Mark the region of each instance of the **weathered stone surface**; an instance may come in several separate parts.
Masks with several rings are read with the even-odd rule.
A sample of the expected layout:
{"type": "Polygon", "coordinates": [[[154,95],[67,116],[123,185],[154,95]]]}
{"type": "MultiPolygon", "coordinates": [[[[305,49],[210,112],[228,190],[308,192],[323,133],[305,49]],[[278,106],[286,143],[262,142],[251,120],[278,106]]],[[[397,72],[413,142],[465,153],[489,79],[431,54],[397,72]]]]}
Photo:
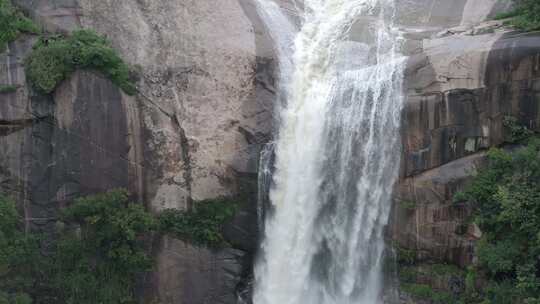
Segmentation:
{"type": "Polygon", "coordinates": [[[38,22],[41,27],[48,31],[52,32],[57,31],[66,32],[72,29],[80,26],[80,22],[79,17],[83,14],[76,0],[61,0],[45,1],[41,0],[37,1],[33,0],[15,0],[14,3],[29,13],[32,18],[38,22]]]}
{"type": "Polygon", "coordinates": [[[255,80],[257,73],[257,57],[254,30],[241,5],[235,0],[217,2],[207,1],[169,2],[143,1],[81,1],[83,26],[94,28],[109,37],[128,62],[142,67],[142,78],[139,85],[146,108],[142,111],[146,140],[146,159],[152,160],[153,175],[149,181],[147,197],[156,210],[173,207],[183,208],[190,204],[190,200],[199,200],[224,195],[235,195],[238,191],[238,173],[253,172],[257,145],[261,143],[261,138],[257,134],[267,134],[270,129],[271,99],[258,98],[255,80]]]}
{"type": "MultiPolygon", "coordinates": [[[[250,202],[226,229],[226,235],[237,247],[249,252],[253,251],[256,238],[254,195],[258,150],[269,138],[274,91],[272,49],[250,0],[199,1],[103,0],[15,0],[48,30],[66,32],[80,26],[92,28],[107,36],[128,62],[139,69],[138,96],[128,97],[100,75],[90,72],[79,72],[61,85],[52,97],[33,96],[25,82],[22,61],[33,41],[33,37],[24,37],[11,44],[8,52],[0,54],[0,83],[21,85],[15,93],[0,94],[0,188],[18,198],[25,208],[28,225],[46,230],[54,219],[58,206],[75,196],[118,187],[127,187],[155,211],[167,208],[188,208],[194,200],[242,194],[250,202]]],[[[407,104],[404,113],[402,179],[398,188],[390,232],[401,245],[418,251],[420,259],[438,259],[464,266],[473,260],[473,241],[481,235],[475,226],[463,224],[470,212],[465,206],[452,203],[450,199],[482,162],[484,148],[504,143],[502,117],[512,114],[532,128],[538,129],[538,65],[540,37],[511,32],[496,21],[477,23],[509,7],[510,2],[502,0],[399,0],[396,5],[399,26],[405,33],[404,51],[411,56],[406,73],[407,104]],[[417,207],[412,210],[399,207],[402,200],[414,201],[417,207]]],[[[195,248],[182,242],[165,238],[155,250],[158,266],[143,296],[163,303],[234,303],[236,287],[251,255],[229,250],[214,252],[195,248]]],[[[282,5],[294,16],[294,7],[284,0],[282,5]]],[[[351,29],[352,38],[361,26],[360,22],[351,29]]]]}
{"type": "Polygon", "coordinates": [[[235,291],[237,282],[242,278],[242,260],[245,252],[232,249],[226,249],[218,251],[211,251],[207,249],[197,248],[180,241],[164,236],[158,250],[162,258],[158,260],[157,269],[152,279],[159,290],[154,298],[145,299],[150,303],[170,303],[189,304],[193,303],[210,304],[236,303],[235,291]]]}
{"type": "Polygon", "coordinates": [[[50,223],[55,221],[59,204],[63,204],[74,197],[120,187],[127,188],[134,194],[140,194],[142,185],[139,181],[140,173],[140,134],[136,108],[128,109],[133,100],[125,96],[108,80],[91,72],[77,72],[59,87],[54,96],[39,96],[32,94],[25,83],[22,60],[29,50],[33,39],[23,39],[11,45],[5,55],[7,72],[6,83],[21,85],[15,93],[2,94],[0,110],[0,138],[2,149],[0,153],[1,166],[0,175],[2,192],[6,192],[19,200],[24,208],[28,228],[51,229],[50,223]]]}
{"type": "MultiPolygon", "coordinates": [[[[52,97],[35,97],[25,82],[22,62],[33,41],[33,37],[25,37],[10,45],[10,51],[0,55],[0,83],[21,85],[17,92],[0,95],[0,179],[2,191],[13,193],[25,208],[27,221],[40,229],[49,230],[59,208],[74,197],[118,187],[127,188],[156,212],[166,208],[188,208],[193,201],[224,196],[241,197],[246,204],[226,230],[227,237],[235,246],[247,251],[254,251],[257,236],[255,194],[258,153],[262,144],[268,141],[271,128],[272,102],[274,93],[272,53],[251,1],[188,1],[160,2],[152,1],[14,0],[48,31],[68,32],[79,27],[92,28],[108,37],[127,62],[136,67],[140,79],[137,84],[140,93],[133,97],[127,96],[100,75],[90,72],[79,72],[58,87],[52,97]]],[[[234,292],[240,278],[227,275],[229,266],[208,268],[204,277],[197,276],[201,265],[214,259],[215,253],[199,256],[201,252],[186,244],[170,247],[184,259],[174,259],[171,254],[156,250],[158,265],[173,265],[170,269],[184,269],[184,282],[204,280],[204,287],[195,292],[165,293],[172,282],[156,280],[156,285],[150,284],[144,297],[161,299],[162,303],[212,303],[208,299],[220,298],[225,303],[235,302],[234,292]],[[189,263],[200,257],[200,266],[189,263]]],[[[248,270],[251,254],[242,254],[230,264],[248,270]]]]}
{"type": "MultiPolygon", "coordinates": [[[[519,122],[538,131],[538,102],[540,98],[538,94],[538,59],[540,55],[540,36],[535,34],[523,34],[504,27],[499,21],[474,22],[473,15],[491,16],[496,11],[507,7],[500,2],[492,1],[491,10],[464,14],[461,21],[438,31],[427,29],[429,35],[408,35],[417,47],[411,54],[406,71],[405,82],[407,103],[404,110],[402,139],[403,151],[401,179],[397,187],[394,210],[390,223],[391,234],[401,247],[417,250],[417,259],[422,260],[435,260],[452,263],[463,267],[474,262],[474,241],[481,237],[481,230],[468,222],[471,211],[466,205],[452,202],[453,195],[461,189],[484,161],[484,151],[490,147],[502,145],[508,139],[503,123],[504,116],[516,116],[519,122]],[[401,202],[407,202],[408,208],[401,206],[401,202]],[[417,206],[411,209],[411,203],[417,206]]],[[[470,2],[465,7],[478,5],[470,2]]]]}
{"type": "Polygon", "coordinates": [[[456,192],[460,191],[477,171],[485,162],[485,153],[480,152],[449,163],[437,168],[403,179],[400,183],[395,194],[395,206],[390,222],[390,229],[394,239],[400,247],[415,250],[418,261],[427,260],[452,263],[461,266],[470,265],[474,258],[474,241],[478,239],[474,224],[469,224],[472,211],[467,204],[454,202],[453,197],[456,192]]]}

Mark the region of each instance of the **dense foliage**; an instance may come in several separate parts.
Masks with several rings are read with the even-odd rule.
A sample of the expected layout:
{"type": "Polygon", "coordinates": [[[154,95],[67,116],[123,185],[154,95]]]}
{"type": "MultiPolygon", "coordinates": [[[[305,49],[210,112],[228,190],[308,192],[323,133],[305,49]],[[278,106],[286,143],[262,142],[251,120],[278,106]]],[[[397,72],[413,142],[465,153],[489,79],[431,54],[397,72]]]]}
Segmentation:
{"type": "Polygon", "coordinates": [[[478,246],[479,271],[486,274],[488,281],[488,287],[481,292],[477,292],[476,300],[491,304],[522,303],[540,303],[540,143],[540,139],[531,138],[526,147],[510,152],[499,149],[492,149],[488,154],[489,166],[477,175],[469,188],[458,196],[458,200],[467,200],[473,203],[476,215],[475,221],[483,231],[484,235],[478,246]]]}
{"type": "Polygon", "coordinates": [[[36,34],[39,33],[39,29],[31,20],[24,16],[20,10],[13,6],[10,0],[0,0],[0,51],[3,51],[6,46],[6,44],[14,40],[22,33],[32,33],[36,34]]]}
{"type": "Polygon", "coordinates": [[[16,91],[18,87],[19,86],[13,85],[0,85],[0,94],[5,93],[11,93],[16,91]]]}
{"type": "Polygon", "coordinates": [[[63,220],[68,223],[76,223],[75,229],[69,229],[62,236],[58,242],[53,262],[53,284],[60,298],[60,303],[79,303],[83,304],[106,303],[134,303],[133,290],[137,274],[150,270],[152,265],[150,257],[144,252],[142,236],[146,233],[152,231],[155,226],[154,218],[141,205],[129,202],[127,192],[119,190],[79,199],[64,212],[63,220]]]}
{"type": "Polygon", "coordinates": [[[39,237],[34,234],[21,232],[20,228],[21,220],[12,202],[5,199],[0,200],[0,303],[71,303],[92,304],[101,303],[105,304],[134,303],[133,291],[136,275],[150,269],[152,260],[146,255],[140,238],[155,226],[154,218],[139,205],[129,202],[125,191],[120,190],[76,200],[74,204],[66,209],[62,219],[72,226],[60,232],[55,246],[47,256],[41,253],[39,237]]]}
{"type": "Polygon", "coordinates": [[[224,245],[226,242],[221,232],[223,224],[234,215],[236,208],[235,203],[225,199],[209,200],[196,203],[194,210],[188,211],[184,211],[173,209],[164,210],[159,216],[160,230],[166,233],[172,234],[179,238],[201,246],[215,247],[224,245]]]}
{"type": "Polygon", "coordinates": [[[219,246],[225,243],[221,230],[223,223],[234,215],[235,203],[224,200],[198,202],[193,211],[166,210],[158,218],[154,217],[144,209],[142,205],[130,202],[126,190],[116,190],[111,192],[80,198],[63,210],[58,225],[57,235],[53,247],[44,250],[38,235],[31,233],[24,233],[22,229],[22,221],[12,201],[0,196],[0,304],[108,304],[135,303],[134,288],[138,275],[151,269],[153,261],[146,253],[144,246],[146,236],[152,232],[168,233],[198,245],[219,246]]]}
{"type": "Polygon", "coordinates": [[[4,197],[0,197],[0,304],[27,304],[31,303],[31,299],[27,293],[38,288],[37,279],[43,275],[40,271],[41,257],[39,250],[39,239],[33,235],[28,235],[21,231],[22,220],[18,214],[14,203],[10,200],[4,197]]]}
{"type": "Polygon", "coordinates": [[[528,139],[535,133],[525,126],[519,123],[515,117],[511,116],[505,116],[503,119],[503,125],[505,130],[506,140],[510,143],[519,143],[528,139]]]}
{"type": "MultiPolygon", "coordinates": [[[[130,71],[128,66],[120,57],[105,38],[89,30],[77,30],[67,37],[61,35],[49,36],[42,36],[27,59],[25,64],[27,77],[37,91],[47,94],[51,93],[61,81],[67,78],[77,69],[92,69],[101,72],[128,94],[132,95],[136,93],[136,88],[130,77],[130,71]]],[[[13,41],[22,33],[29,33],[40,34],[39,28],[8,0],[0,0],[0,52],[4,49],[7,43],[13,41]]],[[[4,86],[0,93],[13,92],[12,87],[4,86]]]]}
{"type": "Polygon", "coordinates": [[[128,65],[124,62],[106,39],[92,31],[88,30],[76,30],[68,37],[60,36],[42,37],[36,45],[26,61],[26,75],[37,91],[44,93],[51,93],[61,81],[65,79],[77,69],[91,69],[99,71],[105,75],[128,94],[132,95],[136,93],[136,89],[130,77],[130,73],[128,65]]]}
{"type": "Polygon", "coordinates": [[[536,0],[519,0],[517,3],[517,7],[512,11],[508,13],[497,16],[497,19],[511,18],[509,23],[521,29],[528,31],[536,30],[540,29],[540,1],[536,0]]]}
{"type": "Polygon", "coordinates": [[[504,122],[506,142],[514,144],[512,149],[504,149],[493,148],[488,153],[488,163],[485,169],[480,170],[466,189],[455,196],[455,201],[470,203],[474,210],[472,220],[482,229],[483,235],[477,246],[478,263],[464,270],[448,265],[417,263],[417,252],[396,247],[399,274],[402,290],[415,298],[427,300],[431,303],[494,304],[540,304],[540,139],[534,136],[534,132],[519,123],[514,117],[504,117],[504,122]],[[450,288],[445,290],[437,290],[438,285],[432,282],[441,282],[441,278],[450,288]]]}
{"type": "Polygon", "coordinates": [[[463,276],[465,272],[453,265],[436,263],[417,263],[415,259],[408,258],[405,260],[398,260],[399,264],[398,272],[401,290],[405,292],[416,299],[426,300],[434,304],[456,304],[461,303],[461,294],[462,292],[460,284],[455,285],[463,276]],[[429,282],[445,282],[443,284],[455,290],[443,290],[435,288],[429,284],[429,282]]]}

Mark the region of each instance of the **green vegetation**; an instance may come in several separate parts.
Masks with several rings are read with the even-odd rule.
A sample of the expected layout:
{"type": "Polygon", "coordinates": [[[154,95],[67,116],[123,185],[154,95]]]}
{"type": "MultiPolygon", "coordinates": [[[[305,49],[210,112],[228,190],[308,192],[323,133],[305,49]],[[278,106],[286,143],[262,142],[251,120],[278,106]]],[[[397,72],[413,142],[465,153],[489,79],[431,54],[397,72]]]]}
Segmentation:
{"type": "Polygon", "coordinates": [[[170,233],[181,239],[188,241],[201,246],[216,247],[223,246],[226,242],[221,232],[223,224],[233,216],[237,208],[237,203],[225,199],[220,199],[216,200],[207,200],[196,203],[193,211],[183,211],[175,209],[164,210],[159,217],[160,230],[165,233],[170,233]]]}
{"type": "Polygon", "coordinates": [[[62,215],[63,220],[70,223],[70,228],[60,233],[52,254],[43,255],[38,236],[30,233],[26,234],[20,231],[21,220],[12,201],[0,199],[0,269],[2,269],[0,279],[0,303],[80,303],[84,304],[107,303],[134,303],[133,290],[137,274],[141,273],[150,269],[152,262],[143,249],[140,237],[154,227],[155,223],[153,217],[143,209],[141,205],[129,202],[125,191],[120,190],[76,200],[62,215]]]}
{"type": "Polygon", "coordinates": [[[150,257],[145,253],[142,238],[144,234],[152,231],[155,226],[155,220],[141,205],[130,202],[126,191],[119,190],[79,199],[63,212],[63,220],[75,226],[65,232],[57,243],[56,253],[53,259],[53,286],[57,291],[60,303],[81,303],[85,304],[102,303],[135,303],[133,291],[137,274],[150,270],[152,265],[150,257]]]}
{"type": "Polygon", "coordinates": [[[418,204],[414,201],[410,200],[403,200],[401,201],[400,202],[400,206],[404,209],[410,211],[414,211],[416,209],[417,205],[418,204]]]}
{"type": "Polygon", "coordinates": [[[18,87],[17,85],[4,85],[0,84],[0,94],[5,93],[11,93],[16,91],[18,87]]]}
{"type": "Polygon", "coordinates": [[[537,30],[540,29],[540,2],[537,0],[518,0],[516,8],[512,12],[497,15],[495,19],[504,19],[511,18],[508,24],[515,26],[520,29],[527,31],[537,30]]]}
{"type": "Polygon", "coordinates": [[[434,264],[431,264],[429,269],[429,273],[441,276],[462,276],[463,272],[463,270],[454,265],[449,264],[445,264],[438,263],[434,264]]]}
{"type": "MultiPolygon", "coordinates": [[[[35,45],[31,54],[26,59],[25,65],[27,77],[37,91],[46,94],[52,93],[59,83],[70,76],[76,69],[92,69],[102,73],[129,95],[135,95],[136,88],[130,76],[130,71],[128,66],[120,57],[105,38],[90,30],[77,30],[67,37],[60,35],[49,36],[43,35],[35,45]]],[[[0,52],[4,49],[8,43],[14,40],[22,33],[40,34],[40,29],[8,0],[0,0],[0,52]]],[[[0,93],[13,92],[13,87],[0,87],[0,93]]]]}
{"type": "Polygon", "coordinates": [[[468,202],[474,209],[473,219],[483,232],[483,237],[477,244],[478,263],[465,271],[453,266],[436,264],[429,266],[412,264],[406,259],[400,263],[399,275],[403,290],[415,297],[429,300],[433,303],[446,303],[447,296],[441,290],[432,290],[434,286],[418,284],[429,278],[453,278],[463,282],[464,289],[447,303],[490,304],[540,304],[540,139],[535,137],[533,132],[511,117],[505,117],[504,122],[508,142],[522,145],[510,151],[495,148],[488,151],[488,165],[476,175],[471,183],[465,190],[455,196],[455,201],[468,202]]]}
{"type": "Polygon", "coordinates": [[[423,284],[402,284],[401,289],[407,293],[415,298],[423,299],[425,300],[429,300],[434,304],[452,304],[457,303],[450,293],[442,291],[437,291],[432,289],[429,285],[423,284]]]}
{"type": "Polygon", "coordinates": [[[412,265],[416,262],[416,258],[417,254],[415,250],[410,249],[406,249],[396,244],[393,245],[396,253],[396,259],[399,265],[412,265]]]}
{"type": "Polygon", "coordinates": [[[464,272],[460,269],[452,265],[444,264],[435,264],[423,263],[425,264],[404,265],[400,265],[399,270],[399,277],[401,284],[401,289],[414,298],[429,301],[435,304],[459,303],[459,295],[453,295],[447,290],[435,289],[431,284],[435,282],[445,282],[444,285],[450,285],[450,283],[457,278],[458,280],[462,277],[464,272]],[[425,283],[421,284],[417,282],[430,282],[429,284],[425,283]]]}
{"type": "Polygon", "coordinates": [[[0,51],[3,51],[7,44],[8,43],[14,40],[22,33],[30,33],[37,34],[40,32],[39,29],[31,20],[24,16],[22,12],[14,6],[12,4],[10,0],[0,0],[0,51]]]}
{"type": "Polygon", "coordinates": [[[128,94],[132,95],[136,93],[136,88],[130,77],[129,67],[123,61],[107,40],[94,32],[89,30],[76,30],[68,37],[60,36],[42,37],[26,60],[26,75],[37,91],[47,94],[53,92],[57,85],[62,81],[67,78],[77,69],[91,69],[99,71],[105,75],[128,94]]]}
{"type": "Polygon", "coordinates": [[[509,152],[501,149],[491,149],[488,153],[489,165],[476,176],[470,186],[463,192],[456,196],[456,200],[469,201],[475,209],[475,221],[483,232],[483,237],[478,244],[477,252],[479,263],[477,269],[469,269],[466,281],[468,295],[468,303],[479,303],[502,304],[510,303],[523,304],[540,303],[540,139],[533,136],[533,132],[525,127],[518,124],[516,119],[506,117],[504,123],[510,136],[510,142],[523,144],[524,146],[509,152]],[[477,290],[475,282],[479,276],[483,276],[487,282],[486,287],[481,292],[477,290]]]}
{"type": "Polygon", "coordinates": [[[222,244],[223,240],[219,229],[224,220],[232,216],[233,208],[224,205],[231,203],[225,200],[198,203],[195,212],[174,212],[169,210],[156,219],[140,205],[129,201],[127,192],[123,190],[117,190],[105,193],[77,199],[61,213],[55,243],[44,248],[39,235],[22,232],[22,220],[17,211],[13,202],[4,198],[0,198],[0,304],[93,304],[100,303],[105,304],[136,303],[134,292],[136,281],[139,275],[151,270],[153,262],[145,249],[145,239],[149,234],[157,231],[179,235],[186,239],[193,240],[200,244],[222,244]]]}
{"type": "Polygon", "coordinates": [[[512,116],[505,116],[503,119],[503,124],[508,134],[508,141],[512,143],[518,143],[528,139],[533,135],[533,132],[525,126],[520,124],[516,118],[512,116]]]}
{"type": "Polygon", "coordinates": [[[21,231],[21,227],[22,222],[12,201],[4,197],[0,197],[0,303],[4,304],[25,303],[32,303],[21,301],[29,297],[27,293],[32,289],[39,288],[36,283],[38,278],[42,276],[40,272],[41,260],[39,250],[39,238],[33,235],[28,235],[21,231]]]}

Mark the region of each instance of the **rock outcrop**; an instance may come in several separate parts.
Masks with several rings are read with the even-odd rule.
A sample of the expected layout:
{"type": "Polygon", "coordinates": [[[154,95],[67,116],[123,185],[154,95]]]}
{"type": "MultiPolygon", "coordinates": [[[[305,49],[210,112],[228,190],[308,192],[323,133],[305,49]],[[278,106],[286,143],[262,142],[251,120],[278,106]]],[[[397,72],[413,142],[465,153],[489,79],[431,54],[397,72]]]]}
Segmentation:
{"type": "MultiPolygon", "coordinates": [[[[271,136],[274,90],[272,49],[251,1],[239,0],[138,1],[126,0],[14,0],[48,31],[68,32],[78,27],[91,28],[106,36],[129,64],[138,69],[138,95],[129,97],[98,73],[81,70],[61,84],[50,97],[34,94],[25,80],[23,62],[36,38],[23,35],[0,54],[0,84],[18,85],[16,92],[0,93],[0,190],[17,198],[24,210],[27,229],[51,230],[59,209],[74,197],[120,187],[126,188],[155,212],[168,208],[188,208],[194,201],[222,196],[242,197],[244,207],[225,232],[235,247],[216,251],[203,249],[169,238],[155,241],[152,249],[157,259],[156,271],[145,279],[140,298],[165,304],[235,303],[238,284],[249,269],[257,238],[255,198],[258,152],[271,136]]],[[[407,101],[403,116],[403,157],[400,183],[396,187],[395,204],[389,228],[390,237],[401,247],[413,250],[419,260],[448,262],[464,267],[474,261],[474,242],[482,233],[468,221],[471,212],[466,205],[452,203],[452,197],[485,162],[485,149],[505,143],[506,137],[502,122],[507,114],[533,129],[539,129],[538,101],[540,97],[540,35],[519,33],[506,28],[498,21],[483,21],[512,6],[509,0],[398,0],[397,4],[397,24],[404,32],[404,51],[410,56],[405,75],[407,101]]],[[[360,32],[360,23],[351,28],[351,39],[360,32]]]]}
{"type": "Polygon", "coordinates": [[[266,39],[263,32],[253,26],[259,22],[251,4],[236,0],[214,1],[95,1],[87,0],[37,1],[13,0],[47,31],[67,33],[78,27],[91,28],[106,36],[121,55],[138,73],[138,95],[128,96],[101,75],[90,71],[79,71],[59,86],[51,96],[37,96],[25,81],[23,62],[36,37],[25,36],[10,44],[8,50],[0,54],[0,84],[17,84],[17,92],[0,94],[0,190],[16,198],[24,206],[27,229],[53,230],[58,209],[75,197],[120,187],[129,189],[135,199],[143,201],[155,212],[168,208],[188,209],[195,201],[223,196],[241,198],[244,207],[227,230],[227,236],[237,249],[225,249],[217,252],[199,248],[172,239],[156,240],[153,250],[157,260],[157,270],[147,278],[142,298],[161,303],[232,303],[236,301],[235,289],[250,262],[256,242],[256,226],[255,201],[258,152],[270,136],[273,101],[273,82],[270,47],[261,47],[266,39]]]}
{"type": "Polygon", "coordinates": [[[503,123],[505,116],[517,117],[518,122],[534,130],[538,130],[538,72],[538,62],[540,54],[540,36],[536,33],[522,33],[503,26],[502,21],[481,21],[497,12],[508,8],[511,1],[487,1],[483,4],[470,2],[465,5],[461,20],[444,20],[443,24],[436,22],[432,27],[407,33],[406,49],[411,54],[405,74],[407,102],[403,114],[403,150],[401,179],[396,188],[394,211],[390,223],[390,235],[399,247],[413,251],[418,261],[449,263],[463,268],[475,262],[475,241],[481,237],[481,231],[470,221],[471,211],[468,205],[454,202],[453,197],[485,163],[485,151],[491,147],[504,145],[509,139],[503,123]],[[467,11],[471,5],[483,9],[484,13],[467,11]]]}

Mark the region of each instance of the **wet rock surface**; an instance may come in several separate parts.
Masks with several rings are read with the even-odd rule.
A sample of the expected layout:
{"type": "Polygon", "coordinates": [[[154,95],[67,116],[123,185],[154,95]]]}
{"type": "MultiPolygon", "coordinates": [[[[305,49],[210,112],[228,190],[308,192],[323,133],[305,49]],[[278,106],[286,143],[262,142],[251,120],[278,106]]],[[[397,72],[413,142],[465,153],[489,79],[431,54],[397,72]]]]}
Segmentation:
{"type": "MultiPolygon", "coordinates": [[[[517,118],[518,123],[538,131],[538,104],[538,59],[540,55],[540,35],[536,33],[522,33],[503,26],[499,21],[466,20],[470,14],[464,14],[461,21],[437,30],[428,29],[422,34],[407,35],[410,56],[405,74],[407,103],[404,110],[402,138],[403,152],[400,183],[396,186],[393,211],[389,229],[391,237],[398,247],[412,251],[419,263],[447,263],[465,268],[475,262],[475,243],[483,234],[471,221],[472,211],[467,203],[454,202],[453,198],[485,163],[485,152],[491,147],[502,146],[510,140],[503,124],[504,117],[511,116],[517,118]]],[[[488,17],[510,6],[492,0],[493,5],[488,17]]]]}

